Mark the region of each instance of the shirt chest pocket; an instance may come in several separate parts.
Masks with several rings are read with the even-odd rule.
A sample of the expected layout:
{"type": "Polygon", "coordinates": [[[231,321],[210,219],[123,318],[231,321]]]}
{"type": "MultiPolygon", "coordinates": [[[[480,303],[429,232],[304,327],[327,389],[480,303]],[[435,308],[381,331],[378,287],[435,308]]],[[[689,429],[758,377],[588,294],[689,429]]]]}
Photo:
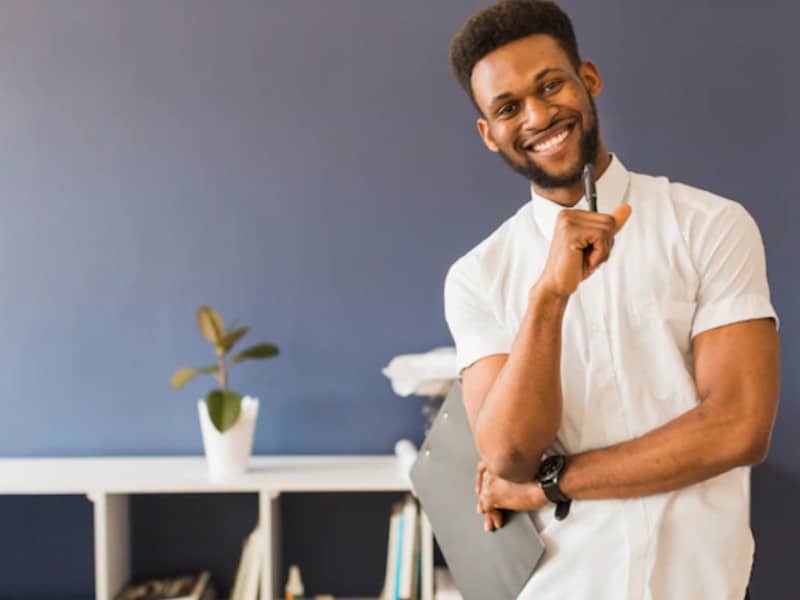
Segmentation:
{"type": "Polygon", "coordinates": [[[649,298],[630,296],[623,300],[620,307],[621,334],[616,346],[626,394],[631,404],[628,411],[637,416],[630,424],[635,435],[641,435],[661,425],[692,408],[696,405],[697,397],[694,381],[694,364],[691,335],[696,307],[695,302],[670,298],[649,298]]]}
{"type": "Polygon", "coordinates": [[[619,349],[623,354],[627,372],[636,374],[630,379],[638,396],[649,399],[647,405],[649,428],[660,424],[695,405],[691,333],[696,307],[696,302],[668,298],[650,299],[631,297],[626,303],[627,334],[624,338],[626,347],[619,349]]]}
{"type": "Polygon", "coordinates": [[[638,344],[655,345],[654,351],[671,342],[685,355],[691,353],[691,334],[694,317],[697,306],[695,302],[668,298],[658,298],[632,297],[626,304],[627,317],[633,338],[638,344]]]}

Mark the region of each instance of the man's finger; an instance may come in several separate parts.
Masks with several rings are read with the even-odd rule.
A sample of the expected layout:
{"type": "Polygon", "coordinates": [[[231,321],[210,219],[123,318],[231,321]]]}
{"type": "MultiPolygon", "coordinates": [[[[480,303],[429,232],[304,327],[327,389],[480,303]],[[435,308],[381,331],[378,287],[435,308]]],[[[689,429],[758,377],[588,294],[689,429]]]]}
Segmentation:
{"type": "Polygon", "coordinates": [[[498,510],[493,510],[488,513],[490,517],[494,528],[497,529],[501,528],[503,525],[503,517],[502,513],[498,510]]]}
{"type": "Polygon", "coordinates": [[[479,494],[482,486],[482,480],[484,469],[483,463],[479,463],[476,475],[476,479],[475,488],[476,494],[479,494]]]}
{"type": "Polygon", "coordinates": [[[610,254],[613,243],[613,238],[606,232],[601,232],[597,239],[591,243],[591,250],[587,256],[585,252],[586,267],[589,272],[594,271],[599,265],[607,260],[610,254]]]}
{"type": "Polygon", "coordinates": [[[632,208],[627,204],[619,204],[613,209],[610,214],[615,218],[616,224],[615,230],[615,234],[619,232],[625,224],[632,212],[632,208]]]}

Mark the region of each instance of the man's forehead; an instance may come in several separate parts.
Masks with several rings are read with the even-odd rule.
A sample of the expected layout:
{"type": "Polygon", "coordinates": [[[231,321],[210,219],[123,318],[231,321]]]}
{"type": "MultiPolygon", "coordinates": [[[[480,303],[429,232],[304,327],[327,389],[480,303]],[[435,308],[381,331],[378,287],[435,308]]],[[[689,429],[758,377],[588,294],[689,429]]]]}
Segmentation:
{"type": "Polygon", "coordinates": [[[548,68],[571,69],[571,64],[566,53],[552,36],[545,34],[536,34],[519,39],[499,47],[482,58],[475,64],[470,78],[473,94],[480,104],[487,103],[497,94],[511,91],[523,83],[530,83],[538,72],[548,68]]]}

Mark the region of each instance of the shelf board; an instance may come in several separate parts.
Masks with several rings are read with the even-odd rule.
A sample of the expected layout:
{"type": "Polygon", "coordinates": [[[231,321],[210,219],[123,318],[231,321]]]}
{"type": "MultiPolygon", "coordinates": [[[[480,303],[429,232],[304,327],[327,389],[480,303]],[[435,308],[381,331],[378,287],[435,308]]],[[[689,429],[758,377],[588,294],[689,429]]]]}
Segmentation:
{"type": "Polygon", "coordinates": [[[154,457],[20,458],[0,459],[0,494],[88,494],[97,493],[126,494],[145,493],[256,492],[263,491],[280,492],[409,491],[410,485],[394,455],[366,455],[278,456],[261,455],[252,457],[249,471],[240,477],[222,482],[214,482],[209,479],[204,456],[154,457]]]}

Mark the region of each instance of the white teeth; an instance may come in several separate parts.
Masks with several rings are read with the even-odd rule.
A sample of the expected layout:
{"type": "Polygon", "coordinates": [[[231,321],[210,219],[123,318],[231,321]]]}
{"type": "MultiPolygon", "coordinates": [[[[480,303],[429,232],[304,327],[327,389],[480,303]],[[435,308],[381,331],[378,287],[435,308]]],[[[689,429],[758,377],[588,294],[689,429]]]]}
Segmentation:
{"type": "Polygon", "coordinates": [[[544,142],[536,145],[532,148],[537,152],[545,151],[561,143],[568,135],[570,131],[568,128],[561,133],[556,136],[550,138],[544,142]]]}

